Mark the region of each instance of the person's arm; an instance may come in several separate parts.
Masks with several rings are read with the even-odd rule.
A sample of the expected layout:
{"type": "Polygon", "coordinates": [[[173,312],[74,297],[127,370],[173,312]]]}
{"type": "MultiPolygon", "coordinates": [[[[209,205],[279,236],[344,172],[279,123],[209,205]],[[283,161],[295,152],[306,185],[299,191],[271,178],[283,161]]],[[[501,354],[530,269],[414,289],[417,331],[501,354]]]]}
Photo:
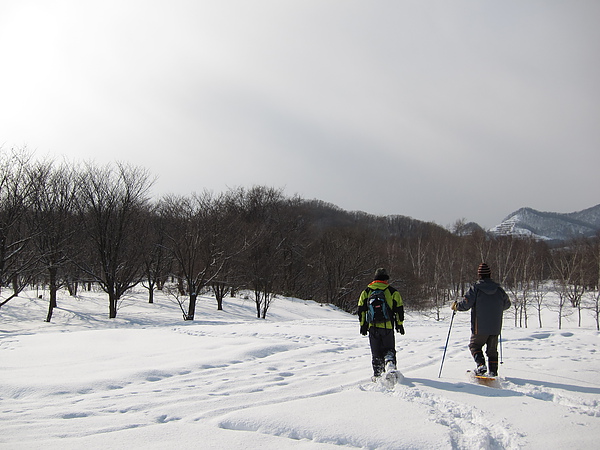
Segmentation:
{"type": "Polygon", "coordinates": [[[368,296],[366,290],[361,292],[358,302],[358,317],[360,325],[360,332],[362,335],[366,335],[368,331],[369,325],[366,320],[366,313],[367,309],[366,300],[368,296]]]}
{"type": "Polygon", "coordinates": [[[456,311],[466,311],[470,309],[474,306],[477,296],[477,291],[472,285],[469,289],[462,300],[454,302],[451,308],[456,311]]]}
{"type": "Polygon", "coordinates": [[[403,326],[404,318],[404,309],[402,297],[398,291],[394,291],[392,298],[394,306],[393,310],[394,314],[395,322],[395,328],[400,334],[404,335],[405,331],[403,326]]]}
{"type": "Polygon", "coordinates": [[[508,309],[511,307],[511,302],[509,297],[503,289],[502,288],[503,300],[503,310],[507,310],[508,309]]]}

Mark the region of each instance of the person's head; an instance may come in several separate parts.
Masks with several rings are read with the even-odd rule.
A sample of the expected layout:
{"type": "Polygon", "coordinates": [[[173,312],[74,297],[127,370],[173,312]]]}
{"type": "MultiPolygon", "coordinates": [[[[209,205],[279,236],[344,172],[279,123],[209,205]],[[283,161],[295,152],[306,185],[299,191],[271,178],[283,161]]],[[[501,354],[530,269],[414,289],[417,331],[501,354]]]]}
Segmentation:
{"type": "Polygon", "coordinates": [[[374,280],[381,281],[385,281],[389,280],[389,276],[385,268],[378,268],[375,273],[374,278],[374,280]]]}
{"type": "Polygon", "coordinates": [[[478,275],[481,279],[490,278],[491,276],[491,270],[489,266],[485,263],[481,263],[478,268],[478,275]]]}

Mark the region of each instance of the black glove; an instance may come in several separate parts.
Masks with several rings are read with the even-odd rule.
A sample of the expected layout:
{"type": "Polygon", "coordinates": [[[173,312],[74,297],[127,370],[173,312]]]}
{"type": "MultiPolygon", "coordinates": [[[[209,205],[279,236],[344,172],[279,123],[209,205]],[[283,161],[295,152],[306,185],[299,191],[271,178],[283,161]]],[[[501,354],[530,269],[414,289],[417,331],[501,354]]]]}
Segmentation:
{"type": "Polygon", "coordinates": [[[365,323],[361,325],[360,330],[361,335],[367,335],[368,331],[369,325],[368,323],[365,323]]]}
{"type": "Polygon", "coordinates": [[[403,335],[405,334],[405,332],[404,328],[402,324],[397,324],[396,327],[396,331],[403,335]]]}

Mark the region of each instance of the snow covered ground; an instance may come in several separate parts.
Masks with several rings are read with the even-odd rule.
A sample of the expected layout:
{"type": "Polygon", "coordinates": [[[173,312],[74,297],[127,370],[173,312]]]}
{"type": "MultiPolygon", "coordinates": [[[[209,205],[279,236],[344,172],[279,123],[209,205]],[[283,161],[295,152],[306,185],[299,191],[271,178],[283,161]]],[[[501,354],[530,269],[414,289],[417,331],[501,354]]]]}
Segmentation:
{"type": "Polygon", "coordinates": [[[391,390],[370,381],[370,355],[367,338],[359,334],[357,317],[309,301],[275,298],[266,320],[256,319],[252,299],[226,298],[223,311],[217,311],[214,298],[200,297],[195,322],[184,322],[178,307],[159,293],[154,304],[147,304],[144,289],[124,302],[117,319],[109,320],[107,295],[85,292],[77,299],[62,295],[51,324],[43,322],[48,304],[33,292],[12,300],[0,309],[0,449],[200,448],[321,449],[337,447],[379,449],[596,449],[600,438],[600,334],[594,328],[592,316],[584,316],[584,327],[576,328],[571,317],[559,331],[553,313],[547,310],[547,328],[514,328],[509,313],[505,321],[501,388],[476,385],[464,373],[473,366],[466,345],[469,335],[469,313],[460,313],[455,316],[441,379],[438,375],[451,315],[439,322],[407,310],[406,335],[397,339],[399,367],[405,378],[391,390]]]}

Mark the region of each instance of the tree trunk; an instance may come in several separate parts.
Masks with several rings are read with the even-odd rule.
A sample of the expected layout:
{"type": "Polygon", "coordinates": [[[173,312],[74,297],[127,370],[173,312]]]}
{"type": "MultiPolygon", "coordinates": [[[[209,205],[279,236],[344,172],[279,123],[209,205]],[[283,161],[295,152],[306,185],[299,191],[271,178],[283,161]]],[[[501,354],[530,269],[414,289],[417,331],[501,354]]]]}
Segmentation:
{"type": "Polygon", "coordinates": [[[194,293],[190,293],[190,297],[189,304],[188,313],[185,317],[185,320],[194,320],[195,310],[196,307],[197,293],[193,292],[194,293]]]}
{"type": "Polygon", "coordinates": [[[154,298],[155,282],[153,281],[149,281],[151,280],[149,276],[148,286],[147,287],[149,293],[148,298],[148,303],[153,304],[154,302],[154,298]]]}
{"type": "Polygon", "coordinates": [[[12,283],[14,296],[17,297],[20,292],[19,285],[18,275],[15,274],[12,278],[12,283]]]}
{"type": "Polygon", "coordinates": [[[109,293],[109,318],[112,319],[117,317],[117,299],[118,301],[116,294],[113,293],[109,293]]]}
{"type": "Polygon", "coordinates": [[[212,285],[213,292],[215,296],[217,303],[217,310],[221,311],[222,309],[223,311],[223,300],[229,288],[227,287],[225,283],[219,282],[214,282],[212,285]]]}
{"type": "Polygon", "coordinates": [[[53,312],[53,308],[54,309],[50,300],[47,316],[45,322],[50,322],[52,317],[53,312]]]}
{"type": "Polygon", "coordinates": [[[260,291],[257,290],[256,289],[254,294],[255,296],[255,302],[257,313],[257,318],[260,319],[261,317],[261,295],[260,291]]]}
{"type": "Polygon", "coordinates": [[[78,283],[77,281],[73,281],[69,276],[66,281],[67,289],[69,293],[69,295],[73,297],[77,295],[78,287],[78,283]]]}
{"type": "Polygon", "coordinates": [[[49,270],[49,286],[50,296],[48,312],[46,322],[50,322],[52,317],[54,307],[57,307],[57,268],[52,266],[49,270]]]}

